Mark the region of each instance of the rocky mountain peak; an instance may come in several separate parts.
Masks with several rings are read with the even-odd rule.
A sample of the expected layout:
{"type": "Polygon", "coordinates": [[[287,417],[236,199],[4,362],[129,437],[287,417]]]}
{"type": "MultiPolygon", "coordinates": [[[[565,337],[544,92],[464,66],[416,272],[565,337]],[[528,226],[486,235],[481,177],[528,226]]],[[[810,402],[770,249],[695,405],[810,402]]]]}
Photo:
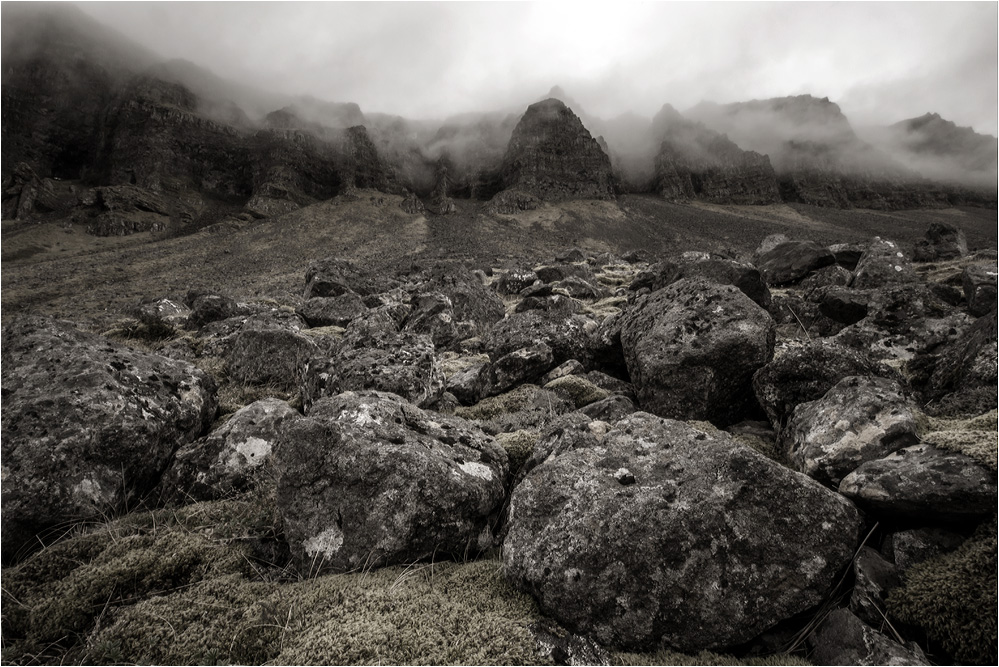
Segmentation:
{"type": "Polygon", "coordinates": [[[610,159],[576,115],[561,100],[550,98],[530,105],[513,132],[503,164],[503,182],[505,187],[526,191],[543,199],[556,200],[571,198],[588,198],[605,199],[613,197],[610,159]]]}

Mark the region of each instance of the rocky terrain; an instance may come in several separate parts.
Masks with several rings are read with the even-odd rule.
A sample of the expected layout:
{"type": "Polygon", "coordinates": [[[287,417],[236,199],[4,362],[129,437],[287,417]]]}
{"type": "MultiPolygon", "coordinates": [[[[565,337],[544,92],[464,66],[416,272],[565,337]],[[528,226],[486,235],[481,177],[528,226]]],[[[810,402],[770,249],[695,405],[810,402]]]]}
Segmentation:
{"type": "Polygon", "coordinates": [[[10,14],[4,6],[2,296],[2,661],[11,664],[995,664],[997,660],[997,231],[994,192],[923,179],[861,139],[829,100],[787,98],[680,114],[668,105],[648,124],[631,117],[605,122],[575,110],[561,89],[521,110],[431,122],[365,113],[355,104],[267,95],[221,81],[190,63],[162,62],[97,26],[56,13],[10,14]]]}

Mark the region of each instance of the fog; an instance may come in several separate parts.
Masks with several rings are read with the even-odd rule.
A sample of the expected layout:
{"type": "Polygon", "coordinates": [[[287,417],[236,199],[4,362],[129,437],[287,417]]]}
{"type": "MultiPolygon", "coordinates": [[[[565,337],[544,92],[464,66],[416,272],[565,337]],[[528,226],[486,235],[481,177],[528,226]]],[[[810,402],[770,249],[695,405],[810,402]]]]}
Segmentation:
{"type": "Polygon", "coordinates": [[[326,101],[358,103],[364,113],[381,112],[413,118],[440,118],[467,112],[510,111],[544,95],[552,85],[560,85],[592,116],[610,118],[631,111],[650,118],[667,102],[682,111],[704,100],[722,103],[808,93],[836,101],[854,125],[886,125],[932,111],[981,133],[997,134],[997,3],[570,3],[98,3],[81,3],[83,11],[165,57],[186,59],[236,82],[290,95],[307,94],[326,101]]]}

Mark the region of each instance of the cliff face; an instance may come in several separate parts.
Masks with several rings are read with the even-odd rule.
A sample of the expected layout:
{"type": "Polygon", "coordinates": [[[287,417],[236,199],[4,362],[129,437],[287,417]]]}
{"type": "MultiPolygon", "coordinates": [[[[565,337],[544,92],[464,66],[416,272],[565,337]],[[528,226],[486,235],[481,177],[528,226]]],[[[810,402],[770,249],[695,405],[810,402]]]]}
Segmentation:
{"type": "Polygon", "coordinates": [[[768,157],[751,151],[744,151],[726,137],[683,117],[667,104],[653,120],[653,136],[661,140],[659,152],[655,159],[654,190],[668,200],[699,199],[716,203],[751,204],[767,204],[781,201],[776,177],[768,157]]]}
{"type": "Polygon", "coordinates": [[[785,200],[823,206],[889,209],[948,205],[947,195],[914,172],[859,138],[838,106],[828,100],[804,95],[723,105],[704,103],[688,111],[687,115],[728,136],[740,146],[769,156],[779,181],[781,195],[785,200]]]}
{"type": "Polygon", "coordinates": [[[554,201],[573,198],[609,199],[614,197],[610,159],[574,113],[559,100],[549,99],[530,106],[514,130],[502,164],[503,187],[528,192],[542,199],[554,201]]]}

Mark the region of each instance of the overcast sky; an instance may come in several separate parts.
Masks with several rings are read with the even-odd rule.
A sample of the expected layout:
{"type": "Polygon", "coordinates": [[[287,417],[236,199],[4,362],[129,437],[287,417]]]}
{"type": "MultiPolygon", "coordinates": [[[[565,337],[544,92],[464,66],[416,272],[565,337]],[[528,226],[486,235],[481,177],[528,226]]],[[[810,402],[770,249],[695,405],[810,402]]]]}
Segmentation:
{"type": "Polygon", "coordinates": [[[82,3],[85,12],[169,58],[185,58],[232,79],[287,93],[307,93],[326,100],[358,102],[363,110],[396,113],[412,118],[434,118],[467,111],[495,110],[540,97],[553,85],[560,85],[592,115],[610,117],[630,110],[651,116],[667,101],[682,111],[702,100],[725,102],[808,93],[836,101],[855,125],[891,123],[931,111],[981,132],[997,134],[997,81],[999,4],[946,2],[844,3],[634,3],[616,2],[539,3],[419,2],[250,3],[82,3]]]}

